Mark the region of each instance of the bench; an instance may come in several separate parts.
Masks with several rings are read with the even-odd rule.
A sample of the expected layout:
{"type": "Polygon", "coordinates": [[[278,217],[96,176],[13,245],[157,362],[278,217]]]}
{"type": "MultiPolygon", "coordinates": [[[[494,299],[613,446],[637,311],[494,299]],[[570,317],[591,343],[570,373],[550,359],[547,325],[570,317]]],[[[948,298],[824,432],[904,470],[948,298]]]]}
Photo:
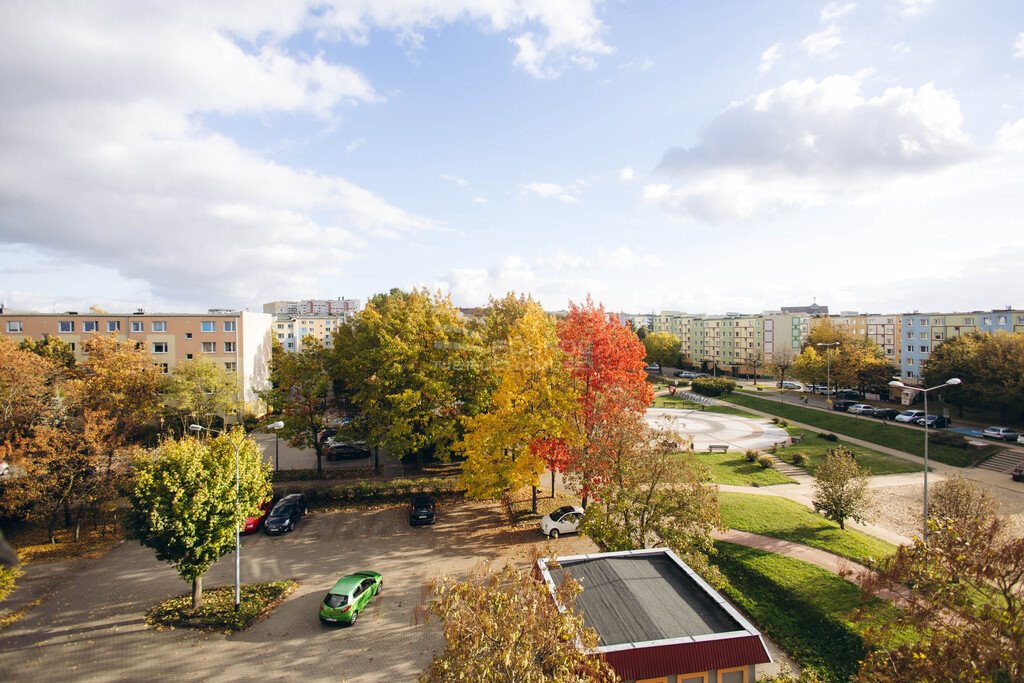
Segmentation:
{"type": "Polygon", "coordinates": [[[709,444],[707,448],[708,452],[711,453],[718,451],[718,452],[725,453],[729,450],[729,446],[725,444],[709,444]]]}

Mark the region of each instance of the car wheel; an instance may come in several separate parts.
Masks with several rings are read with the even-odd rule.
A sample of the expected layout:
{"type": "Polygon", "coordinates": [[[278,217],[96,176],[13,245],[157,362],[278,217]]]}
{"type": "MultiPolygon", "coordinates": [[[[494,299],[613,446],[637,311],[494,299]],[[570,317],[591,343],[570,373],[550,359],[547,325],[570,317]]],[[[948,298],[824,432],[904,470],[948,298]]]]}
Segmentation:
{"type": "Polygon", "coordinates": [[[556,529],[552,529],[549,534],[549,538],[553,539],[557,539],[559,536],[559,531],[556,529]]]}
{"type": "Polygon", "coordinates": [[[383,589],[383,581],[381,581],[378,585],[377,590],[375,595],[380,595],[383,589]]]}
{"type": "Polygon", "coordinates": [[[349,626],[353,626],[356,622],[358,617],[358,611],[354,611],[351,618],[350,623],[349,621],[349,626]]]}

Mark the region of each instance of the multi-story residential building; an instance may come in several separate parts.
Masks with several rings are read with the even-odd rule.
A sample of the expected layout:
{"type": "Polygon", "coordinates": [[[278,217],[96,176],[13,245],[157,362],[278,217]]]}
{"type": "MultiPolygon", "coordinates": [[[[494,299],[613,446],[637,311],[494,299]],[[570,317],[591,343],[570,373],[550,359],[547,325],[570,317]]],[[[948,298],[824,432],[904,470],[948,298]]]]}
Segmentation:
{"type": "Polygon", "coordinates": [[[682,338],[683,329],[685,322],[690,316],[684,312],[674,311],[663,311],[654,318],[653,323],[653,332],[666,332],[682,338]]]}
{"type": "Polygon", "coordinates": [[[349,318],[361,309],[361,300],[339,298],[333,299],[311,299],[295,301],[273,301],[263,305],[263,312],[277,316],[310,317],[334,317],[349,318]]]}
{"type": "Polygon", "coordinates": [[[619,315],[619,323],[625,326],[631,324],[637,329],[643,327],[650,331],[655,331],[655,320],[658,314],[652,313],[646,314],[637,314],[623,313],[619,315]]]}
{"type": "Polygon", "coordinates": [[[281,343],[283,350],[291,352],[298,352],[303,350],[303,340],[308,336],[320,341],[325,348],[333,348],[333,332],[346,323],[347,318],[343,316],[328,317],[306,316],[276,316],[273,325],[274,337],[281,343]]]}
{"type": "Polygon", "coordinates": [[[776,352],[782,349],[787,349],[795,355],[800,353],[801,346],[809,333],[811,319],[810,314],[778,312],[765,312],[763,316],[763,329],[764,351],[765,361],[770,362],[776,352]]]}
{"type": "Polygon", "coordinates": [[[894,314],[886,315],[866,315],[866,337],[877,345],[882,351],[889,362],[895,367],[899,367],[902,359],[901,350],[902,316],[894,314]]]}
{"type": "Polygon", "coordinates": [[[933,349],[947,339],[973,332],[1024,332],[1024,310],[1009,308],[987,311],[975,311],[963,313],[925,313],[917,312],[902,315],[900,375],[903,379],[910,382],[920,382],[923,367],[933,349]]]}
{"type": "Polygon", "coordinates": [[[148,313],[140,310],[132,314],[86,313],[71,312],[52,314],[3,312],[0,316],[0,332],[14,339],[56,337],[68,343],[79,361],[84,357],[83,341],[96,334],[109,334],[123,340],[130,340],[148,351],[163,373],[169,373],[179,364],[200,357],[207,358],[237,374],[239,395],[247,411],[261,414],[264,409],[255,392],[269,387],[269,366],[271,354],[271,330],[272,316],[264,313],[230,311],[214,309],[206,314],[148,313]]]}

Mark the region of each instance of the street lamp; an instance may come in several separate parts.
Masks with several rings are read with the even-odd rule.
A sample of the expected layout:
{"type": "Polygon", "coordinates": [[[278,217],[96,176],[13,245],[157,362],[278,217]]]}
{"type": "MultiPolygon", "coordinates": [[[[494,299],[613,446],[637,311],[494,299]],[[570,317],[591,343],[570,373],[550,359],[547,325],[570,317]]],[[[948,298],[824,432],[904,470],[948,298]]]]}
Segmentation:
{"type": "Polygon", "coordinates": [[[922,393],[924,397],[924,432],[925,436],[924,447],[924,477],[923,540],[927,544],[928,532],[927,522],[929,514],[928,491],[928,392],[961,384],[961,378],[950,378],[943,384],[928,388],[922,388],[905,385],[902,381],[894,380],[889,382],[889,386],[906,391],[912,391],[922,393]]]}
{"type": "MultiPolygon", "coordinates": [[[[278,430],[284,427],[284,421],[279,421],[263,426],[258,426],[244,433],[243,437],[238,443],[234,444],[235,470],[235,512],[238,513],[239,490],[239,455],[241,445],[248,436],[259,429],[267,429],[278,430]]],[[[238,612],[240,608],[240,528],[236,523],[235,554],[235,592],[234,611],[238,612]]],[[[206,431],[221,434],[225,432],[196,424],[190,424],[189,430],[195,432],[206,431]]]]}
{"type": "Polygon", "coordinates": [[[823,343],[816,343],[815,347],[826,347],[826,353],[825,351],[827,366],[826,395],[826,402],[830,403],[831,399],[830,386],[831,388],[830,377],[830,355],[828,352],[827,347],[833,347],[838,346],[840,342],[836,341],[837,342],[823,343]]]}

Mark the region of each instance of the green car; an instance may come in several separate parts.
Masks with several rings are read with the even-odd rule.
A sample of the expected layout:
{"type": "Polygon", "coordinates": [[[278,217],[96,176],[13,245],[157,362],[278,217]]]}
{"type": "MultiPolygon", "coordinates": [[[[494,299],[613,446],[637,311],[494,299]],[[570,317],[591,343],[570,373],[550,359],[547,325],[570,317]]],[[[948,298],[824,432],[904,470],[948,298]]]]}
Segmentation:
{"type": "Polygon", "coordinates": [[[320,607],[319,616],[322,623],[342,623],[350,625],[355,623],[359,614],[374,596],[378,595],[382,591],[383,585],[382,574],[372,571],[360,571],[340,578],[326,596],[320,607]]]}

